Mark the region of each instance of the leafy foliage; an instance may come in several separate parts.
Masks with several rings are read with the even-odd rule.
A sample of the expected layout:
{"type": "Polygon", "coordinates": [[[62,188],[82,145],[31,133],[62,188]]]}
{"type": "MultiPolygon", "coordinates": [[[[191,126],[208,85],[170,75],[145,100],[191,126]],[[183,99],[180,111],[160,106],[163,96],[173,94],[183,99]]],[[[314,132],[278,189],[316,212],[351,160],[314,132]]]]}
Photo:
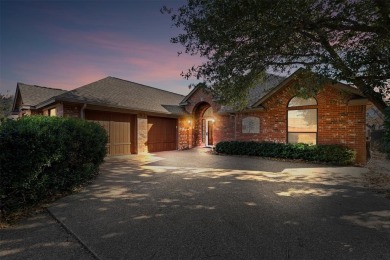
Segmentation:
{"type": "Polygon", "coordinates": [[[384,142],[383,141],[384,152],[387,153],[387,156],[390,160],[390,108],[387,108],[385,111],[385,117],[384,126],[385,132],[383,140],[384,142]]]}
{"type": "Polygon", "coordinates": [[[6,118],[10,115],[12,107],[13,97],[14,96],[4,95],[0,93],[0,122],[5,120],[5,118],[6,118]]]}
{"type": "MultiPolygon", "coordinates": [[[[381,96],[390,95],[389,83],[390,75],[390,2],[386,0],[358,0],[354,1],[344,0],[238,0],[189,0],[186,4],[174,12],[166,7],[162,10],[172,15],[173,25],[185,31],[172,39],[171,42],[183,45],[187,54],[203,56],[207,61],[198,66],[194,66],[182,74],[185,78],[194,77],[199,79],[218,96],[223,96],[222,102],[236,103],[244,98],[253,84],[264,77],[264,72],[268,69],[284,72],[300,67],[315,72],[324,78],[352,83],[382,111],[387,107],[381,96]]],[[[307,80],[306,88],[318,88],[320,84],[307,80]]]]}
{"type": "Polygon", "coordinates": [[[252,141],[248,142],[240,141],[225,141],[223,142],[219,142],[216,146],[216,152],[231,155],[243,155],[269,157],[291,159],[302,159],[308,161],[321,162],[339,165],[349,165],[355,163],[355,152],[347,148],[336,145],[318,145],[296,144],[271,143],[267,142],[256,142],[252,141]]]}
{"type": "Polygon", "coordinates": [[[73,190],[73,188],[86,182],[97,174],[99,165],[103,162],[106,152],[107,135],[104,129],[96,123],[88,122],[82,120],[56,117],[32,116],[22,118],[16,121],[12,120],[5,121],[0,127],[0,198],[2,203],[11,210],[36,203],[58,192],[73,190]]]}

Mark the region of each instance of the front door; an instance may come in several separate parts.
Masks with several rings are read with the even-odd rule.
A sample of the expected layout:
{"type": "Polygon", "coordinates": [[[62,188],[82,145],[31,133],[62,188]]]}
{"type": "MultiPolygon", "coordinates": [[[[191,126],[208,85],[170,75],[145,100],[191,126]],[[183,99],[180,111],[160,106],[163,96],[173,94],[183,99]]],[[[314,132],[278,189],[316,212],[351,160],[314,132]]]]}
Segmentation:
{"type": "Polygon", "coordinates": [[[206,146],[213,146],[213,126],[214,120],[210,119],[206,119],[206,146]]]}

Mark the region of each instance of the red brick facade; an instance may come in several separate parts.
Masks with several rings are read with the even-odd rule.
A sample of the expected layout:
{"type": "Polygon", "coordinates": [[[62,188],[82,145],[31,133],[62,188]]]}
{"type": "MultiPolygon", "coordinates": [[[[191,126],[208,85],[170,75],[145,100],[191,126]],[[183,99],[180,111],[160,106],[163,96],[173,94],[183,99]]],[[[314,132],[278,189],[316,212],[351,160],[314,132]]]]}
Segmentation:
{"type": "MultiPolygon", "coordinates": [[[[205,145],[204,113],[207,109],[212,108],[213,127],[214,131],[213,138],[213,145],[221,141],[239,140],[244,141],[266,141],[287,143],[287,114],[289,101],[295,96],[288,84],[272,95],[261,104],[264,110],[246,111],[238,113],[221,113],[221,106],[213,100],[211,94],[206,93],[199,89],[190,95],[185,106],[188,116],[178,118],[177,145],[178,150],[205,145]],[[243,118],[254,117],[259,119],[259,133],[243,133],[243,118]]],[[[366,140],[365,135],[366,105],[349,106],[348,101],[353,96],[330,85],[324,88],[316,97],[317,105],[311,108],[317,109],[317,144],[337,144],[344,145],[356,151],[357,155],[356,161],[359,165],[366,163],[366,140]]],[[[73,117],[82,117],[82,105],[63,102],[49,106],[40,111],[23,111],[27,114],[41,114],[48,115],[48,109],[56,107],[58,116],[73,117]]],[[[138,153],[147,152],[147,114],[137,114],[137,149],[138,153]]]]}
{"type": "MultiPolygon", "coordinates": [[[[289,87],[290,86],[286,86],[268,98],[262,105],[264,109],[263,111],[232,113],[228,114],[218,113],[221,107],[213,101],[210,95],[199,90],[190,97],[186,106],[186,111],[191,114],[194,122],[193,126],[185,132],[180,127],[179,138],[183,144],[187,136],[192,132],[191,139],[192,146],[197,146],[204,145],[201,137],[202,133],[201,118],[205,108],[212,107],[214,113],[213,116],[215,120],[214,127],[214,143],[221,141],[237,140],[244,141],[267,141],[285,143],[287,142],[287,106],[290,100],[295,96],[289,87]],[[260,118],[260,129],[259,133],[243,133],[242,128],[242,120],[248,116],[260,118]]],[[[356,162],[360,164],[366,163],[365,115],[365,105],[353,106],[347,106],[348,101],[352,96],[331,86],[327,86],[315,97],[318,105],[310,108],[317,108],[317,144],[337,144],[344,145],[356,151],[356,162]]]]}

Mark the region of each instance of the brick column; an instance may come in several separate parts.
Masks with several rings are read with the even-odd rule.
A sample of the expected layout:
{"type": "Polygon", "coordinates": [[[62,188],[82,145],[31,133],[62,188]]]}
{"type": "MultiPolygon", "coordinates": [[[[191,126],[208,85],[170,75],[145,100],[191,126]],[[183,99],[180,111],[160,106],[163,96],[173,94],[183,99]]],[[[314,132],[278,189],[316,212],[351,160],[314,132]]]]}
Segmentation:
{"type": "Polygon", "coordinates": [[[178,119],[178,149],[180,150],[192,148],[192,124],[194,123],[191,117],[183,117],[178,119]]]}

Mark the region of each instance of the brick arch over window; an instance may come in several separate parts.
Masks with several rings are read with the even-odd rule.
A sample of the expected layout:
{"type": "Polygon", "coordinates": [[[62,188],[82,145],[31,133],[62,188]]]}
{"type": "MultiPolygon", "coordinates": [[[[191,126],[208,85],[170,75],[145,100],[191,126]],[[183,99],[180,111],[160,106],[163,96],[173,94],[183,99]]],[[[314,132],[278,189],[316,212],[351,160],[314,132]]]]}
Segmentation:
{"type": "Polygon", "coordinates": [[[288,102],[287,107],[287,139],[288,143],[296,143],[317,144],[318,134],[318,104],[316,98],[309,98],[305,99],[300,97],[295,96],[288,102]]]}
{"type": "Polygon", "coordinates": [[[307,99],[296,96],[292,97],[288,103],[288,107],[292,107],[307,106],[317,105],[317,100],[313,97],[307,98],[307,99]]]}

